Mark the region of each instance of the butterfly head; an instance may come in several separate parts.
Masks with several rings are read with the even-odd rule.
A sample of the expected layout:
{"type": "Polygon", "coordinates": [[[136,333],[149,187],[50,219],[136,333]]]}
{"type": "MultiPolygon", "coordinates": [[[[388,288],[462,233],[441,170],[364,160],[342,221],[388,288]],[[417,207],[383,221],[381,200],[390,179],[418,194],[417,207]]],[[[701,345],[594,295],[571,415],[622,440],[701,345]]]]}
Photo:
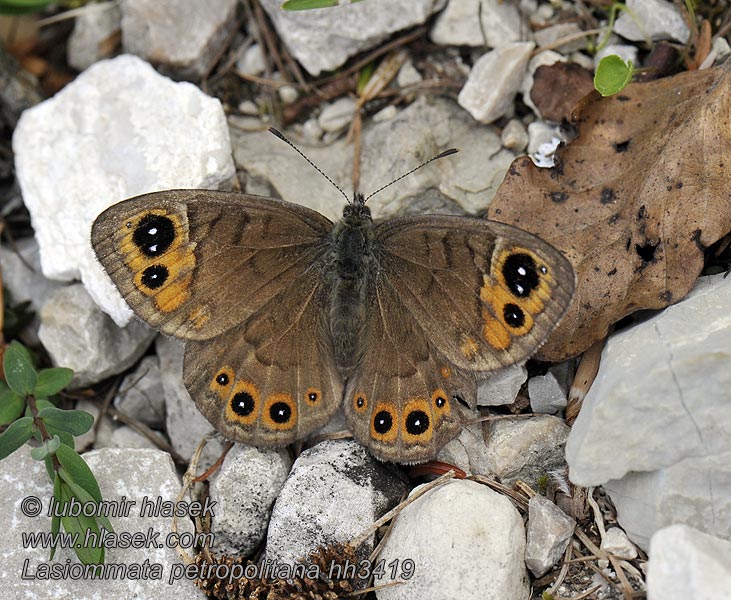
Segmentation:
{"type": "Polygon", "coordinates": [[[343,212],[343,221],[352,227],[361,225],[368,222],[372,221],[370,209],[365,204],[366,198],[360,193],[356,193],[352,202],[346,205],[343,212]]]}

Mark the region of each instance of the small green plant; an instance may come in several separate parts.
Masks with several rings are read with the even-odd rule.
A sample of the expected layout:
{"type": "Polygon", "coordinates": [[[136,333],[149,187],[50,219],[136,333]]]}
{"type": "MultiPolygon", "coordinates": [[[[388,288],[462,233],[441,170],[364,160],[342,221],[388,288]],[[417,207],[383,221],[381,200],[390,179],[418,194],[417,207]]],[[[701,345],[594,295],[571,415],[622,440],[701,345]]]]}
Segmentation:
{"type": "MultiPolygon", "coordinates": [[[[282,9],[292,11],[307,10],[332,7],[337,6],[340,4],[339,0],[286,0],[281,6],[282,9]]],[[[350,3],[359,2],[363,0],[349,0],[350,3]]]]}
{"type": "MultiPolygon", "coordinates": [[[[29,351],[16,340],[6,347],[2,361],[6,382],[0,381],[0,425],[9,425],[0,436],[0,461],[34,438],[39,444],[31,450],[31,458],[44,462],[53,487],[53,500],[59,509],[52,512],[51,531],[56,536],[62,524],[67,534],[77,534],[78,543],[73,548],[81,562],[85,564],[99,564],[104,562],[104,548],[101,542],[100,526],[113,532],[111,524],[105,516],[65,516],[79,511],[63,510],[69,503],[92,504],[103,502],[97,481],[85,461],[74,449],[74,438],[88,431],[93,424],[93,417],[88,413],[76,410],[60,410],[48,400],[67,386],[74,373],[68,368],[49,368],[38,371],[34,368],[29,351]],[[88,537],[95,543],[83,545],[89,530],[96,535],[88,537]]],[[[56,550],[55,545],[51,550],[52,559],[56,550]]]]}
{"type": "Polygon", "coordinates": [[[22,15],[40,11],[52,4],[56,4],[64,8],[75,8],[86,4],[90,0],[64,0],[60,1],[56,0],[0,0],[0,15],[22,15]]]}
{"type": "Polygon", "coordinates": [[[595,73],[594,80],[594,87],[601,95],[605,97],[613,95],[621,91],[632,79],[636,72],[630,59],[625,63],[618,55],[608,55],[601,59],[595,73]]]}

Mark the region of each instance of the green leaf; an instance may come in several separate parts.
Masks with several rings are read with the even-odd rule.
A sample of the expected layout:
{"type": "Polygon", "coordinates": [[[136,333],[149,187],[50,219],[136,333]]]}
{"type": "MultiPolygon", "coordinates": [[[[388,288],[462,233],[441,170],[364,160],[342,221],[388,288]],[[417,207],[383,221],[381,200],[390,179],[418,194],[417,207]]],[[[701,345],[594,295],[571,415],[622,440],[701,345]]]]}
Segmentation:
{"type": "MultiPolygon", "coordinates": [[[[99,564],[103,562],[104,550],[100,544],[84,544],[85,538],[89,529],[96,535],[97,542],[100,542],[99,529],[95,519],[81,515],[77,517],[62,516],[61,521],[66,532],[78,535],[78,540],[74,550],[80,561],[84,564],[99,564]]],[[[74,495],[70,488],[66,483],[62,481],[60,487],[60,492],[63,504],[68,503],[74,495]]]]}
{"type": "Polygon", "coordinates": [[[356,86],[356,94],[361,95],[364,89],[370,80],[375,70],[375,66],[374,62],[370,62],[365,66],[361,69],[358,75],[358,80],[356,86]]]}
{"type": "Polygon", "coordinates": [[[5,431],[0,436],[0,460],[4,459],[15,451],[28,441],[32,437],[33,431],[33,421],[32,417],[23,417],[11,423],[5,431]]]}
{"type": "Polygon", "coordinates": [[[46,425],[56,430],[66,431],[72,435],[77,436],[84,434],[93,426],[94,420],[93,416],[85,411],[75,410],[64,410],[53,407],[46,407],[39,411],[38,417],[42,419],[46,425]]]}
{"type": "Polygon", "coordinates": [[[30,453],[32,458],[39,461],[44,460],[46,456],[54,454],[61,444],[60,436],[54,435],[51,439],[46,441],[40,446],[32,449],[30,453]]]}
{"type": "Polygon", "coordinates": [[[47,431],[50,435],[59,437],[61,443],[71,448],[75,448],[75,443],[74,438],[71,434],[66,431],[47,426],[46,427],[47,431]]]}
{"type": "MultiPolygon", "coordinates": [[[[60,469],[59,474],[69,486],[74,494],[82,503],[97,502],[91,495],[74,481],[64,469],[60,469]]],[[[110,522],[106,516],[102,515],[94,517],[101,523],[103,527],[113,532],[114,530],[110,522]]]]}
{"type": "MultiPolygon", "coordinates": [[[[340,4],[339,0],[286,0],[281,6],[282,9],[292,11],[326,8],[337,6],[340,4]]],[[[362,0],[350,0],[350,3],[354,3],[362,0]]]]}
{"type": "Polygon", "coordinates": [[[14,341],[6,348],[3,358],[3,367],[6,381],[8,385],[14,392],[23,397],[32,394],[37,380],[37,375],[31,361],[30,356],[26,348],[22,346],[19,342],[14,341]]]}
{"type": "Polygon", "coordinates": [[[91,495],[94,500],[100,502],[102,498],[98,484],[93,474],[84,460],[75,450],[63,444],[56,450],[56,456],[60,463],[71,477],[75,483],[79,485],[91,495]]]}
{"type": "Polygon", "coordinates": [[[38,374],[37,381],[33,393],[38,398],[45,398],[57,393],[69,385],[73,377],[73,372],[71,369],[58,367],[60,368],[50,368],[41,370],[38,374]]]}
{"type": "MultiPolygon", "coordinates": [[[[53,497],[59,504],[61,501],[61,478],[58,473],[55,473],[53,477],[53,497]]],[[[61,522],[59,517],[54,514],[53,513],[51,523],[51,533],[55,540],[59,531],[61,522]]],[[[49,560],[52,560],[55,554],[56,549],[56,545],[51,547],[50,552],[49,560]]],[[[50,462],[50,457],[46,462],[46,463],[50,462]]]]}
{"type": "Polygon", "coordinates": [[[613,95],[621,91],[631,80],[635,72],[633,66],[632,61],[624,62],[618,55],[608,55],[601,59],[595,73],[594,80],[594,87],[601,95],[605,97],[613,95]]]}
{"type": "Polygon", "coordinates": [[[51,4],[52,0],[0,0],[0,14],[8,14],[10,15],[23,14],[40,10],[51,4]]]}
{"type": "Polygon", "coordinates": [[[0,425],[7,424],[15,420],[22,415],[26,405],[25,399],[17,394],[7,386],[4,382],[0,381],[0,425]]]}

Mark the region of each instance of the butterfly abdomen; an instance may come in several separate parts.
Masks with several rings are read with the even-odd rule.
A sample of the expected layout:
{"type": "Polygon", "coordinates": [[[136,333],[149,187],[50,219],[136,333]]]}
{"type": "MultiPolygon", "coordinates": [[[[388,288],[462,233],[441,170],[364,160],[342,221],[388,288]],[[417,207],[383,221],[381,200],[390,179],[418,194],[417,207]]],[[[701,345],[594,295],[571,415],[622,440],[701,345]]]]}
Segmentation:
{"type": "Polygon", "coordinates": [[[332,259],[330,263],[331,277],[330,331],[334,346],[336,364],[342,375],[347,378],[358,363],[362,349],[360,345],[364,338],[366,294],[375,268],[375,261],[373,253],[373,225],[368,208],[358,204],[347,207],[342,221],[336,225],[333,231],[332,259]]]}

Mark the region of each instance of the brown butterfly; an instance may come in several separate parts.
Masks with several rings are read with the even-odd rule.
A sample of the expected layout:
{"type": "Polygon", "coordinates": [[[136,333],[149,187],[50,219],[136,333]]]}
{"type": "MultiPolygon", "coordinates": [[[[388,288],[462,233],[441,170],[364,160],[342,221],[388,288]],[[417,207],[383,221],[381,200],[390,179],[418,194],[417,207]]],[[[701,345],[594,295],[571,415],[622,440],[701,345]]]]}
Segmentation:
{"type": "Polygon", "coordinates": [[[309,208],[266,197],[204,190],[172,190],[141,195],[110,207],[97,218],[92,230],[92,244],[99,260],[137,316],[167,335],[186,340],[184,382],[200,411],[225,438],[254,445],[279,446],[304,438],[325,424],[342,404],[353,435],[379,459],[411,464],[428,460],[459,431],[467,415],[462,405],[474,406],[478,379],[494,370],[526,359],[539,347],[567,310],[575,288],[573,267],[557,250],[536,236],[506,224],[468,217],[426,215],[374,222],[362,195],[356,195],[336,224],[309,208]]]}

